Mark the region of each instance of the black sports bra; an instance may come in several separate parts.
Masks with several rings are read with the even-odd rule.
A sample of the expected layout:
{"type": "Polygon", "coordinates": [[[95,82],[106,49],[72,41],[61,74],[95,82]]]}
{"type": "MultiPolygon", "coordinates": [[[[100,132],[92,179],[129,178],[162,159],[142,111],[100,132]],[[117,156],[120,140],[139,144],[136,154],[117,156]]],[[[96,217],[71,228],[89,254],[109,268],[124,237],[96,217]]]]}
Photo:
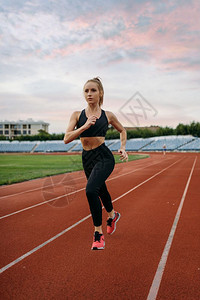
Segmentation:
{"type": "MultiPolygon", "coordinates": [[[[80,134],[80,137],[92,137],[101,136],[105,137],[108,127],[108,120],[107,118],[104,110],[101,110],[101,115],[99,119],[97,119],[95,124],[90,126],[90,127],[80,134]]],[[[85,108],[81,113],[79,119],[77,123],[77,128],[79,128],[84,125],[87,120],[87,118],[85,112],[85,108]]]]}

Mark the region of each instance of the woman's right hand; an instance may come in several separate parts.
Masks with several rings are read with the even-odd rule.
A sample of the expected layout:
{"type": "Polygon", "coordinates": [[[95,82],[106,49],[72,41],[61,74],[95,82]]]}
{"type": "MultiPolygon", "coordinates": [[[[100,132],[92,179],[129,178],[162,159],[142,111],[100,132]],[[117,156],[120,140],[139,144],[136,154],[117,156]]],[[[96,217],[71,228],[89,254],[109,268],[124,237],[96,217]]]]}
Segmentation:
{"type": "Polygon", "coordinates": [[[85,130],[89,128],[90,128],[90,126],[95,124],[97,119],[99,119],[94,115],[93,115],[89,117],[88,118],[86,122],[83,126],[84,126],[85,130]]]}

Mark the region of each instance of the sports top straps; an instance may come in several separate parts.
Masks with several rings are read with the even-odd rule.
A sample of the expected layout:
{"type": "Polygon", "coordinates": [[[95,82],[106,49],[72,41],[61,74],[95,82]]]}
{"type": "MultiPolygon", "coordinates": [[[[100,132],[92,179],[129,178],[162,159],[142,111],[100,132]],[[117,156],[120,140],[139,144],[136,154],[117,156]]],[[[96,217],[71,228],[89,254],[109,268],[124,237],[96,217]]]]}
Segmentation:
{"type": "MultiPolygon", "coordinates": [[[[107,129],[108,129],[108,120],[107,118],[104,110],[101,110],[101,115],[99,119],[97,119],[95,124],[90,126],[90,127],[80,134],[80,137],[92,137],[101,136],[105,137],[107,129]]],[[[87,120],[86,113],[85,115],[85,110],[86,109],[82,110],[78,121],[77,124],[77,128],[79,128],[85,124],[87,120]]]]}

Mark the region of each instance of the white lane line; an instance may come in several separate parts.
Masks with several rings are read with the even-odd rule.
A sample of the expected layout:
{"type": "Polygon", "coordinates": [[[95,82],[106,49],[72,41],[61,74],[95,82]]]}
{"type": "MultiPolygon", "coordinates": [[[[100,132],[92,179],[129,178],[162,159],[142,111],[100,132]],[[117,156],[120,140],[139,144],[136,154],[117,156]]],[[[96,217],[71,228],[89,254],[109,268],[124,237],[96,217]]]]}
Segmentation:
{"type": "Polygon", "coordinates": [[[0,269],[0,274],[7,270],[8,269],[24,259],[32,254],[42,248],[56,239],[64,234],[78,225],[88,219],[91,215],[89,215],[84,218],[80,220],[74,224],[64,230],[48,240],[23,255],[0,269]]]}
{"type": "MultiPolygon", "coordinates": [[[[64,234],[68,231],[75,227],[92,216],[90,214],[64,230],[53,237],[26,253],[10,263],[0,269],[0,273],[2,273],[8,269],[32,254],[38,250],[42,248],[48,244],[64,234]]],[[[112,201],[112,202],[116,202],[117,201],[121,198],[125,196],[131,192],[144,184],[160,174],[171,167],[176,164],[179,160],[169,166],[163,169],[157,173],[150,177],[146,180],[139,184],[123,194],[112,201]]]]}
{"type": "MultiPolygon", "coordinates": [[[[69,193],[56,197],[49,200],[44,201],[31,206],[25,208],[11,213],[0,217],[0,220],[14,215],[28,210],[45,204],[61,198],[63,198],[67,196],[71,195],[75,193],[81,192],[81,191],[85,190],[85,187],[80,189],[69,193]]],[[[133,173],[139,170],[144,169],[150,166],[150,167],[154,165],[158,164],[160,163],[154,163],[156,164],[152,164],[143,168],[139,168],[132,171],[130,171],[126,173],[119,175],[116,176],[108,179],[107,181],[110,181],[123,176],[133,173]]],[[[183,159],[184,158],[182,158],[177,161],[177,162],[183,159]]]]}
{"type": "MultiPolygon", "coordinates": [[[[0,200],[10,197],[16,196],[27,193],[43,189],[45,187],[43,186],[36,188],[20,192],[13,194],[11,194],[3,196],[0,197],[0,200]]],[[[64,184],[60,183],[64,181],[63,180],[61,180],[61,182],[57,183],[50,185],[46,185],[45,188],[51,187],[54,186],[61,185],[59,184],[63,185],[64,184]]],[[[85,178],[85,176],[80,176],[82,177],[75,178],[75,180],[83,178],[85,178]]],[[[73,181],[73,179],[72,179],[67,182],[69,183],[71,181],[73,181]]],[[[47,177],[44,178],[48,179],[49,177],[53,177],[51,176],[47,177]]],[[[71,173],[67,173],[65,174],[69,174],[71,173]]]]}
{"type": "Polygon", "coordinates": [[[39,203],[25,208],[14,212],[0,217],[0,220],[11,216],[25,211],[31,209],[45,204],[61,198],[71,195],[75,193],[77,193],[81,191],[85,190],[85,187],[80,189],[66,194],[53,198],[49,200],[44,201],[39,203]]]}
{"type": "Polygon", "coordinates": [[[115,202],[116,201],[123,196],[124,196],[128,194],[139,187],[152,179],[162,173],[166,170],[171,167],[177,163],[181,160],[183,159],[179,159],[179,160],[175,162],[169,166],[163,169],[157,173],[147,179],[141,183],[131,189],[125,193],[121,196],[120,196],[111,202],[115,202]]]}
{"type": "Polygon", "coordinates": [[[184,202],[187,192],[190,182],[194,169],[196,163],[197,157],[196,157],[193,164],[192,168],[185,187],[184,192],[175,217],[170,233],[163,252],[154,278],[148,295],[147,300],[155,300],[157,296],[160,285],[166,264],[168,256],[173,240],[178,223],[181,213],[184,202]]]}

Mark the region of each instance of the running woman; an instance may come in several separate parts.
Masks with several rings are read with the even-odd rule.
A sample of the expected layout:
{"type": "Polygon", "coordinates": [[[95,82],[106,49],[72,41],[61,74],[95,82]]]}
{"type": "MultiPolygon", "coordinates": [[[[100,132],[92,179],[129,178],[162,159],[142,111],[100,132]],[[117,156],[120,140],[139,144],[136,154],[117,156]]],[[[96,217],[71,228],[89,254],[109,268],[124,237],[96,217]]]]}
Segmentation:
{"type": "Polygon", "coordinates": [[[101,200],[108,214],[107,225],[107,233],[111,234],[115,232],[117,222],[120,218],[120,213],[115,211],[113,207],[111,197],[107,189],[105,182],[112,172],[114,168],[115,162],[113,154],[105,144],[105,137],[108,126],[110,124],[120,132],[121,147],[118,151],[122,161],[128,161],[128,156],[125,150],[126,140],[126,130],[111,111],[105,111],[100,107],[103,103],[104,91],[103,86],[99,78],[97,77],[87,81],[84,86],[84,95],[87,103],[87,107],[81,111],[75,111],[71,116],[64,138],[64,143],[67,144],[80,136],[80,139],[83,147],[82,156],[82,161],[85,174],[87,178],[86,193],[94,225],[94,235],[93,239],[92,250],[99,250],[105,248],[105,242],[102,230],[102,211],[101,200]]]}

